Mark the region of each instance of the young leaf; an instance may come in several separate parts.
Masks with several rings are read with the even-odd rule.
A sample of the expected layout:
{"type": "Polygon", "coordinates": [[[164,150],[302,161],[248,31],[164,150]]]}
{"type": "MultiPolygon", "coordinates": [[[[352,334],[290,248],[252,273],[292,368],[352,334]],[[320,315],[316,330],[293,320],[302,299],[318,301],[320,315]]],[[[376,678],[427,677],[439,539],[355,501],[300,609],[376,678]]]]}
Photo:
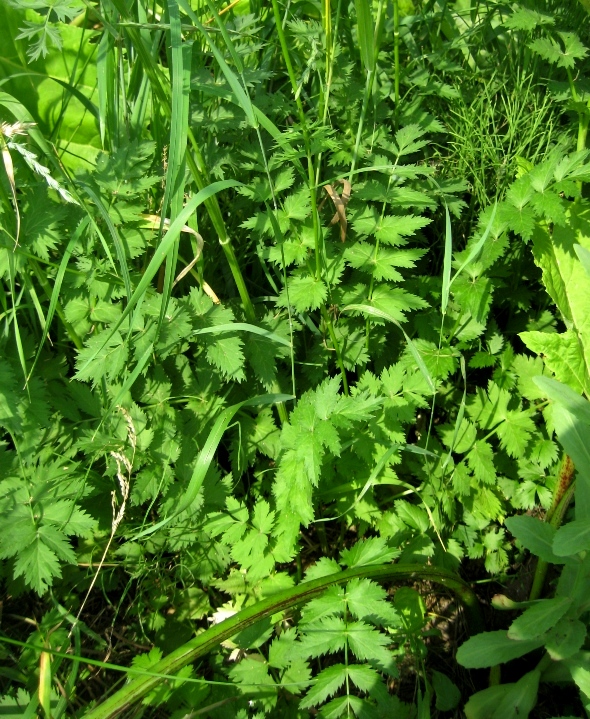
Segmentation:
{"type": "Polygon", "coordinates": [[[432,673],[432,683],[436,697],[436,708],[440,711],[449,711],[457,707],[461,699],[461,692],[454,682],[446,675],[434,670],[432,673]]]}

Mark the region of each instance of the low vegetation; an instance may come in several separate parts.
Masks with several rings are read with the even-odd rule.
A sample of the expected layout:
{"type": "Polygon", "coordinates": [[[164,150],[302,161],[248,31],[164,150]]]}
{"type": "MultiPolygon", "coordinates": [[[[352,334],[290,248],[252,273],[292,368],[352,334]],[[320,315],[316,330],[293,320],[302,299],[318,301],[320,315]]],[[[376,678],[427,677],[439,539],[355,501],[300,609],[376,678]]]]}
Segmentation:
{"type": "Polygon", "coordinates": [[[359,717],[513,719],[590,716],[589,616],[590,536],[590,152],[586,149],[590,110],[590,8],[585,0],[454,0],[235,0],[228,4],[206,0],[5,0],[0,6],[0,536],[0,714],[45,719],[109,719],[114,716],[231,719],[359,717]]]}

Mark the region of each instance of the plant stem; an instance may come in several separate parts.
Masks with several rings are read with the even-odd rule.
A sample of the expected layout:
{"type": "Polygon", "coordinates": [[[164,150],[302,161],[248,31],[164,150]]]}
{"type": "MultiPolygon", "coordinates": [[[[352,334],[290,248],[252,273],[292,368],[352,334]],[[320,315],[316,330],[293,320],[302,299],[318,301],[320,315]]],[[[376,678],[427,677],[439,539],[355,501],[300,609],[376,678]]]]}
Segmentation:
{"type": "Polygon", "coordinates": [[[454,592],[463,605],[468,616],[471,631],[475,633],[482,630],[482,620],[477,598],[467,584],[455,574],[447,570],[426,566],[406,564],[397,565],[388,564],[372,566],[357,567],[301,584],[262,600],[200,634],[149,668],[152,675],[143,675],[135,679],[96,707],[82,715],[84,719],[110,719],[132,707],[172,674],[218,647],[220,643],[269,616],[284,611],[318,596],[331,586],[343,584],[354,578],[363,577],[384,581],[392,579],[418,579],[439,583],[454,592]]]}
{"type": "MultiPolygon", "coordinates": [[[[218,235],[219,242],[226,257],[242,302],[246,318],[249,322],[254,323],[256,318],[254,308],[246,286],[244,278],[228,234],[216,196],[213,196],[204,202],[214,228],[218,235]]],[[[194,155],[187,153],[187,162],[199,191],[211,183],[206,171],[203,157],[191,129],[189,127],[188,136],[194,155]]]]}
{"type": "Polygon", "coordinates": [[[396,111],[399,105],[400,95],[399,89],[400,85],[399,47],[399,0],[393,0],[393,17],[394,29],[393,33],[394,41],[394,94],[396,111]]]}
{"type": "Polygon", "coordinates": [[[378,54],[379,49],[378,44],[382,19],[383,0],[379,3],[375,29],[375,37],[374,41],[375,45],[374,61],[371,70],[367,72],[365,90],[357,132],[351,167],[349,174],[349,181],[352,185],[352,180],[356,167],[363,129],[368,107],[369,100],[372,95],[374,81],[376,74],[378,54]]]}
{"type": "MultiPolygon", "coordinates": [[[[204,202],[228,263],[244,308],[245,315],[249,322],[255,322],[255,314],[253,305],[247,289],[246,284],[229,238],[217,198],[213,195],[204,202]]],[[[170,89],[166,84],[164,76],[145,45],[137,28],[130,26],[126,26],[126,30],[137,53],[146,74],[149,78],[154,94],[158,101],[163,113],[169,118],[171,114],[170,99],[170,89]]],[[[189,126],[187,136],[192,148],[195,157],[189,152],[186,153],[187,163],[197,186],[199,190],[211,184],[200,148],[189,126]]],[[[122,0],[112,0],[117,10],[126,21],[131,19],[125,4],[122,0]]]]}

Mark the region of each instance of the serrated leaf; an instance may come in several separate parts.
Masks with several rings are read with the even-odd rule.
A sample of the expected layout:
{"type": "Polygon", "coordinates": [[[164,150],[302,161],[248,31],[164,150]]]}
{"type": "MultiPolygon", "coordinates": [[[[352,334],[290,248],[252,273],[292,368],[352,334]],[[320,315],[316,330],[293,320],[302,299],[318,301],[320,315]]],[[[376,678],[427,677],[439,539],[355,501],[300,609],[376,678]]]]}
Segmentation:
{"type": "Polygon", "coordinates": [[[77,371],[73,378],[80,380],[90,381],[93,387],[97,386],[103,377],[113,380],[121,373],[128,360],[128,348],[121,335],[118,331],[113,334],[107,329],[90,338],[86,343],[84,349],[80,350],[76,359],[77,371]]]}
{"type": "Polygon", "coordinates": [[[399,618],[396,612],[386,599],[387,593],[377,584],[367,579],[353,579],[347,584],[345,598],[349,610],[352,616],[358,619],[363,619],[369,617],[374,621],[389,626],[399,625],[399,618]]]}
{"type": "Polygon", "coordinates": [[[19,398],[16,390],[16,379],[9,363],[5,359],[0,359],[0,425],[14,433],[20,429],[21,424],[21,420],[18,413],[19,398]]]}
{"type": "Polygon", "coordinates": [[[411,215],[399,215],[387,216],[380,220],[375,232],[376,238],[381,242],[391,245],[404,245],[408,241],[404,238],[414,235],[417,230],[421,229],[431,223],[431,219],[410,214],[411,215]]]}
{"type": "Polygon", "coordinates": [[[553,17],[522,6],[516,6],[515,11],[503,21],[503,25],[509,29],[518,30],[532,31],[538,26],[553,25],[555,21],[553,17]]]}
{"type": "Polygon", "coordinates": [[[14,564],[14,577],[23,576],[28,585],[40,595],[44,594],[47,589],[56,577],[61,577],[61,571],[58,559],[54,551],[38,537],[32,536],[29,542],[21,547],[14,564]]]}
{"type": "Polygon", "coordinates": [[[357,658],[362,661],[368,660],[377,664],[381,670],[385,671],[391,674],[395,674],[395,665],[391,652],[386,648],[390,641],[387,635],[384,634],[364,622],[359,621],[350,623],[346,626],[346,633],[350,649],[357,658]]]}
{"type": "Polygon", "coordinates": [[[316,678],[313,686],[302,700],[299,705],[303,709],[318,705],[326,701],[329,697],[334,695],[346,681],[347,673],[347,667],[342,664],[336,664],[321,671],[316,678]]]}
{"type": "Polygon", "coordinates": [[[310,275],[292,277],[288,281],[288,291],[284,288],[281,292],[278,302],[279,306],[286,307],[290,303],[299,312],[305,312],[316,309],[324,303],[327,297],[327,290],[326,286],[322,280],[317,280],[310,275]]]}
{"type": "Polygon", "coordinates": [[[396,550],[388,547],[385,540],[380,537],[371,537],[371,538],[359,541],[351,548],[342,551],[340,557],[341,563],[350,568],[361,566],[367,566],[384,563],[391,561],[397,554],[396,550]]]}
{"type": "Polygon", "coordinates": [[[469,466],[473,472],[474,476],[481,482],[488,485],[495,485],[496,477],[496,471],[493,460],[493,450],[490,444],[484,440],[477,440],[467,456],[467,461],[469,466]]]}
{"type": "Polygon", "coordinates": [[[538,38],[529,45],[536,53],[551,63],[561,67],[571,69],[575,67],[576,60],[585,58],[588,53],[587,48],[580,42],[579,38],[575,33],[567,32],[558,32],[563,44],[563,49],[555,39],[551,38],[538,38]]]}

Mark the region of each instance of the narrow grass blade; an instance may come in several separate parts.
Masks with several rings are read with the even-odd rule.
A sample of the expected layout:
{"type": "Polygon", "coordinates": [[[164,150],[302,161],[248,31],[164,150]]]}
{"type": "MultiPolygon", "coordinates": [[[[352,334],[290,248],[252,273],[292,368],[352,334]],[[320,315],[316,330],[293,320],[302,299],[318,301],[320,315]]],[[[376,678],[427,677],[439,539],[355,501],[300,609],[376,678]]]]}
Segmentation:
{"type": "Polygon", "coordinates": [[[259,405],[274,404],[287,401],[294,398],[290,395],[264,395],[238,403],[227,408],[219,414],[199,455],[188,486],[174,513],[163,520],[135,535],[133,541],[153,533],[165,526],[176,517],[188,508],[195,500],[203,484],[206,475],[222,437],[234,416],[242,407],[259,405]]]}
{"type": "Polygon", "coordinates": [[[85,369],[110,340],[143,296],[166,256],[190,216],[200,204],[216,193],[228,188],[239,186],[239,182],[232,180],[224,180],[212,184],[192,197],[174,221],[158,247],[135,290],[118,321],[114,325],[105,341],[88,360],[79,371],[85,369]]]}
{"type": "Polygon", "coordinates": [[[203,334],[220,334],[230,332],[243,331],[259,335],[265,338],[290,348],[292,343],[279,335],[263,328],[246,323],[230,323],[198,329],[192,332],[191,336],[203,334]]]}
{"type": "Polygon", "coordinates": [[[358,40],[361,58],[366,71],[369,72],[373,69],[375,58],[375,48],[374,44],[375,34],[372,12],[372,0],[355,0],[355,5],[357,17],[357,24],[358,40]]]}
{"type": "Polygon", "coordinates": [[[465,414],[467,391],[467,385],[465,361],[464,357],[462,354],[460,360],[460,365],[464,388],[461,402],[455,422],[454,433],[447,457],[445,459],[442,466],[443,472],[445,470],[452,458],[452,453],[456,444],[459,430],[465,414]]]}
{"type": "Polygon", "coordinates": [[[493,225],[498,206],[496,201],[487,225],[480,239],[472,249],[467,258],[461,265],[451,280],[450,279],[448,290],[450,290],[450,287],[457,278],[477,257],[481,251],[487,239],[493,225]]]}
{"type": "Polygon", "coordinates": [[[22,293],[17,299],[16,290],[16,278],[15,253],[8,251],[6,255],[8,259],[9,271],[9,283],[11,295],[12,315],[12,320],[14,325],[15,341],[17,348],[17,352],[26,385],[27,371],[26,362],[20,329],[17,317],[17,311],[22,293]]]}
{"type": "Polygon", "coordinates": [[[443,315],[446,313],[450,293],[451,275],[452,249],[452,230],[449,210],[447,205],[445,202],[445,217],[446,223],[445,241],[442,284],[441,310],[443,315]]]}
{"type": "Polygon", "coordinates": [[[38,687],[39,701],[44,713],[45,719],[51,719],[51,686],[52,682],[51,661],[51,655],[45,651],[40,654],[39,667],[39,683],[38,687]]]}
{"type": "MultiPolygon", "coordinates": [[[[113,240],[121,274],[124,283],[128,301],[130,300],[132,293],[131,283],[124,246],[116,228],[110,217],[107,209],[100,198],[91,186],[83,182],[79,181],[78,183],[84,190],[94,203],[106,225],[113,240]]],[[[118,268],[114,267],[115,271],[118,268]]]]}
{"type": "Polygon", "coordinates": [[[109,33],[105,32],[102,37],[98,46],[98,52],[96,65],[99,108],[99,129],[102,146],[106,149],[107,137],[113,145],[116,138],[116,116],[113,111],[115,85],[113,61],[114,39],[109,33]]]}
{"type": "Polygon", "coordinates": [[[80,223],[78,227],[72,236],[66,248],[59,267],[52,292],[49,306],[42,334],[42,338],[27,378],[27,382],[30,380],[43,348],[44,343],[49,331],[56,309],[63,280],[70,257],[76,244],[88,226],[90,218],[86,217],[80,223]]]}
{"type": "MultiPolygon", "coordinates": [[[[184,190],[185,161],[187,141],[192,50],[192,42],[183,45],[181,32],[180,13],[176,0],[168,0],[168,11],[170,19],[172,90],[171,121],[168,163],[163,204],[161,210],[162,218],[166,217],[169,205],[171,210],[171,216],[175,217],[182,209],[184,190]]],[[[166,258],[164,285],[157,330],[159,334],[171,296],[176,268],[180,236],[178,236],[166,258]]],[[[164,224],[163,218],[160,227],[160,237],[164,224]]]]}
{"type": "Polygon", "coordinates": [[[406,340],[408,347],[414,358],[429,387],[434,394],[435,386],[431,376],[422,358],[415,345],[405,331],[400,323],[388,313],[371,305],[359,304],[352,304],[344,307],[341,311],[357,311],[367,315],[380,318],[393,323],[401,330],[406,340]]]}

